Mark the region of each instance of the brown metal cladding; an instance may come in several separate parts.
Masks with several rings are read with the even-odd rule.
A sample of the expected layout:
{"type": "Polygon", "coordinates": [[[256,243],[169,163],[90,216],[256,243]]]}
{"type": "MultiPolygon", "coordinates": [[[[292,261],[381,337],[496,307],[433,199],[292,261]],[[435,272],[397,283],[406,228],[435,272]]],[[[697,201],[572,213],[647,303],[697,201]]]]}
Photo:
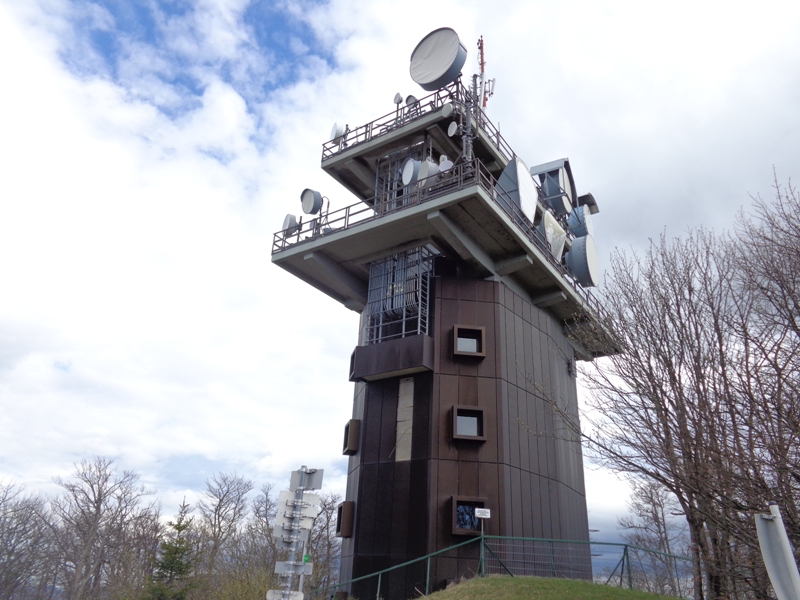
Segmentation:
{"type": "MultiPolygon", "coordinates": [[[[358,480],[357,491],[348,483],[348,499],[356,499],[355,541],[345,540],[342,576],[348,578],[371,573],[381,565],[397,564],[465,540],[452,534],[452,497],[484,497],[493,517],[485,523],[488,534],[588,540],[588,532],[580,444],[576,442],[552,405],[577,418],[576,383],[566,366],[573,353],[557,321],[499,282],[436,276],[433,281],[430,336],[433,340],[432,372],[414,374],[414,400],[411,461],[394,461],[399,377],[357,384],[353,417],[363,420],[359,454],[350,458],[351,477],[358,480]],[[484,440],[453,440],[452,407],[456,405],[482,408],[484,440]],[[454,325],[485,327],[485,357],[453,356],[452,332],[454,325]]],[[[453,577],[458,575],[462,560],[453,560],[453,577]]]]}

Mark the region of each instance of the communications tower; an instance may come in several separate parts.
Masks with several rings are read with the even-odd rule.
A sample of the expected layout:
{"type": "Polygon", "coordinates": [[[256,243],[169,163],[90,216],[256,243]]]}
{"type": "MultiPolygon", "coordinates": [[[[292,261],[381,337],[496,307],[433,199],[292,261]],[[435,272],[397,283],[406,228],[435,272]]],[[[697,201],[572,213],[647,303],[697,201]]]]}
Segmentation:
{"type": "MultiPolygon", "coordinates": [[[[592,360],[603,348],[578,343],[569,332],[594,321],[591,297],[586,288],[596,285],[599,271],[590,221],[599,208],[591,194],[577,195],[569,159],[528,168],[487,117],[484,107],[494,85],[484,75],[483,42],[479,41],[481,71],[465,84],[460,74],[468,52],[453,29],[444,28],[428,33],[411,54],[410,75],[429,95],[420,98],[395,96],[395,110],[357,128],[334,126],[330,140],[323,144],[321,168],[355,195],[355,204],[333,211],[322,194],[307,188],[300,196],[305,219],[289,215],[274,239],[271,261],[361,315],[358,343],[351,356],[349,379],[355,383],[352,419],[345,425],[343,451],[349,458],[346,500],[339,508],[337,530],[343,539],[341,581],[346,581],[452,546],[480,532],[474,508],[490,508],[492,517],[486,523],[486,534],[589,541],[576,392],[575,360],[592,360]]],[[[439,563],[439,577],[457,577],[476,566],[453,558],[450,565],[439,563]]]]}

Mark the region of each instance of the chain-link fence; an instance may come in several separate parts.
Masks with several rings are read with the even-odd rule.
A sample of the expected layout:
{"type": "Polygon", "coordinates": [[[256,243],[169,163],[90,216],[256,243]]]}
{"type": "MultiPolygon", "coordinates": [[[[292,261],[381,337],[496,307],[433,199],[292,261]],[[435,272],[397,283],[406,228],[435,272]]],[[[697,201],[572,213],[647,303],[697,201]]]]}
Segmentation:
{"type": "Polygon", "coordinates": [[[313,600],[350,597],[360,600],[407,600],[427,595],[445,587],[451,582],[486,574],[550,577],[578,579],[684,598],[692,597],[692,559],[622,544],[492,536],[476,538],[418,559],[323,589],[313,590],[306,595],[313,600]]]}

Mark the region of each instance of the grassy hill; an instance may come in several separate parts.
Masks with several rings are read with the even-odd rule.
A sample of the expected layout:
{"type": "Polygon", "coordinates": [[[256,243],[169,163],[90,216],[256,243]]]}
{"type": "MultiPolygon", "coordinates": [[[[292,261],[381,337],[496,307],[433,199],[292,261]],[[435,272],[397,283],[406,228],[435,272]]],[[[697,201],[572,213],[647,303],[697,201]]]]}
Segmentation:
{"type": "Polygon", "coordinates": [[[551,578],[490,576],[483,578],[475,578],[430,595],[430,600],[591,600],[674,600],[676,598],[586,582],[551,578]]]}

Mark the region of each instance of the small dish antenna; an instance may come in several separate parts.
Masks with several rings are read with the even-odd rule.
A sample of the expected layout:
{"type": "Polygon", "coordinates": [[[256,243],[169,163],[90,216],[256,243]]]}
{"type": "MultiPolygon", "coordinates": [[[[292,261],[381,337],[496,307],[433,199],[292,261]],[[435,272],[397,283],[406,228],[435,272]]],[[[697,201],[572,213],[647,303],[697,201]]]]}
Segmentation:
{"type": "Polygon", "coordinates": [[[580,205],[572,210],[567,220],[567,228],[576,237],[583,237],[589,235],[593,235],[593,227],[590,207],[586,205],[580,205]]]}
{"type": "Polygon", "coordinates": [[[405,99],[405,102],[406,106],[410,107],[416,105],[419,101],[416,97],[412,95],[408,95],[405,99]]]}
{"type": "Polygon", "coordinates": [[[421,161],[414,160],[413,158],[407,158],[402,167],[402,181],[404,186],[407,186],[417,181],[421,165],[421,161]]]}
{"type": "Polygon", "coordinates": [[[452,102],[450,102],[445,104],[442,108],[442,117],[446,118],[450,117],[454,110],[454,106],[452,102]]]}
{"type": "Polygon", "coordinates": [[[458,133],[458,123],[454,121],[453,120],[448,127],[447,133],[449,137],[453,137],[454,136],[458,133]]]}
{"type": "Polygon", "coordinates": [[[338,123],[334,123],[331,131],[330,140],[338,143],[341,139],[344,134],[345,130],[345,126],[338,123]]]}
{"type": "Polygon", "coordinates": [[[573,241],[570,251],[565,255],[565,262],[572,272],[579,284],[584,287],[593,287],[597,285],[599,281],[599,264],[595,245],[591,234],[583,237],[577,238],[573,241]]]}
{"type": "Polygon", "coordinates": [[[410,74],[412,79],[426,91],[435,91],[451,83],[457,79],[466,60],[467,52],[466,48],[452,28],[441,28],[433,31],[423,38],[412,52],[410,64],[410,74]]]}
{"type": "Polygon", "coordinates": [[[292,235],[297,232],[299,228],[297,222],[297,220],[295,216],[291,214],[287,214],[284,219],[283,224],[282,231],[284,231],[286,236],[292,235]]]}
{"type": "Polygon", "coordinates": [[[402,95],[398,92],[399,93],[396,93],[393,100],[396,105],[400,105],[403,101],[403,99],[402,95]]]}
{"type": "Polygon", "coordinates": [[[322,195],[318,191],[306,188],[301,194],[301,201],[303,212],[307,214],[316,214],[320,211],[323,201],[322,195]]]}
{"type": "Polygon", "coordinates": [[[453,166],[453,162],[449,160],[449,158],[445,155],[441,155],[439,158],[439,172],[446,172],[450,170],[453,166]]]}

